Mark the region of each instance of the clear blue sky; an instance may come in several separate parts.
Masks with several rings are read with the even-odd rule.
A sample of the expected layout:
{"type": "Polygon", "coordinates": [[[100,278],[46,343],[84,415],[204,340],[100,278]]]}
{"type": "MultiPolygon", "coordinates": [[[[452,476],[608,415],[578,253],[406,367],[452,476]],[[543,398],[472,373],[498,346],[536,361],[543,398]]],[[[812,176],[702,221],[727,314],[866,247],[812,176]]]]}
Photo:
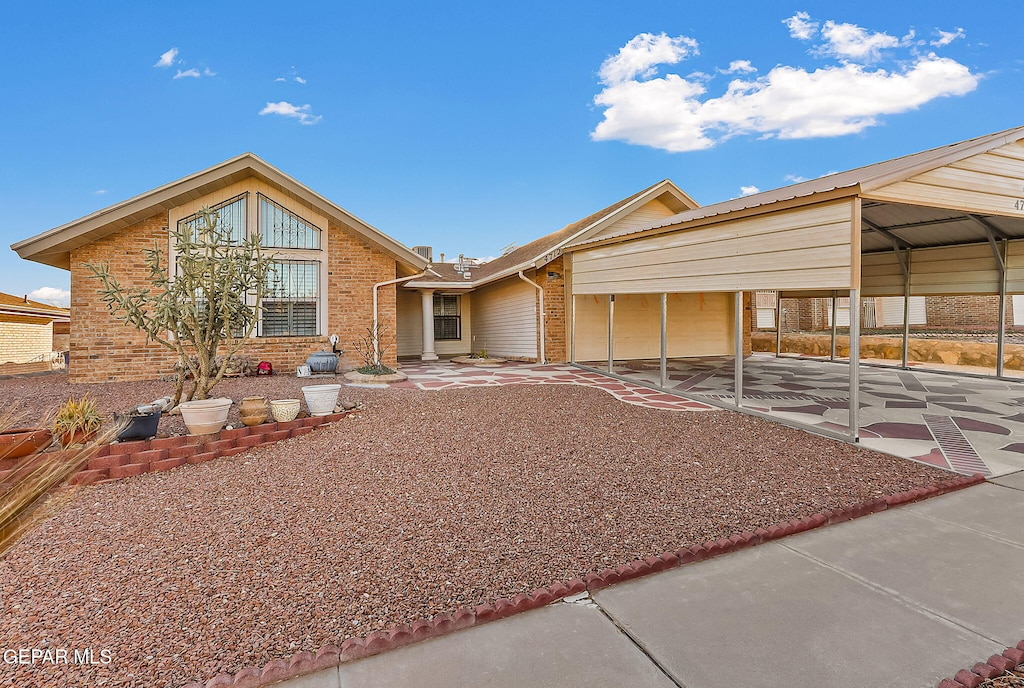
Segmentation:
{"type": "Polygon", "coordinates": [[[431,244],[437,252],[485,257],[551,232],[667,176],[704,204],[1024,124],[1024,4],[1007,2],[713,3],[677,2],[541,2],[274,3],[257,1],[241,3],[153,3],[81,2],[6,3],[0,29],[0,54],[5,90],[0,121],[0,291],[22,295],[44,287],[68,289],[68,273],[21,260],[7,245],[247,151],[261,157],[407,245],[431,244]]]}

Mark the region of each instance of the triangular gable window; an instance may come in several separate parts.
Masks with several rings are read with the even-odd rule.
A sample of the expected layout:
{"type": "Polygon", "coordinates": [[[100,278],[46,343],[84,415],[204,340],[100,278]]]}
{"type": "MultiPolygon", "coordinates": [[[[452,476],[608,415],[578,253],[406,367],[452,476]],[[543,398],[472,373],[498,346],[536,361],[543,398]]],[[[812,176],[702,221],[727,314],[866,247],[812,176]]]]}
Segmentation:
{"type": "Polygon", "coordinates": [[[259,198],[259,230],[262,238],[261,243],[266,247],[300,249],[320,249],[320,229],[304,220],[260,193],[259,198]]]}
{"type": "MultiPolygon", "coordinates": [[[[241,244],[245,236],[246,218],[246,194],[242,194],[212,207],[211,209],[217,217],[218,232],[223,236],[228,236],[230,245],[241,244]]],[[[186,228],[193,233],[200,227],[203,220],[201,214],[197,213],[179,221],[179,228],[186,228]]]]}

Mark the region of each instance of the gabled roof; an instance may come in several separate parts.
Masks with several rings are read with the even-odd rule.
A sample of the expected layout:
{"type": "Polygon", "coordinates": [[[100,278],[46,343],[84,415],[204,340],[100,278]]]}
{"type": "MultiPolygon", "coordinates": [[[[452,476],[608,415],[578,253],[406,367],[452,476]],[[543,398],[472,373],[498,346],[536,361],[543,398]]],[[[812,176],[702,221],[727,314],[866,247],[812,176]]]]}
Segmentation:
{"type": "Polygon", "coordinates": [[[482,265],[470,267],[471,279],[467,280],[448,263],[434,265],[430,269],[437,278],[431,279],[429,274],[404,285],[411,287],[436,286],[474,288],[522,270],[540,266],[557,257],[561,248],[576,239],[590,235],[646,203],[667,193],[674,197],[681,206],[698,207],[697,203],[668,179],[661,181],[563,228],[535,240],[482,265]]]}
{"type": "Polygon", "coordinates": [[[26,297],[20,297],[0,292],[0,313],[10,315],[41,317],[49,320],[60,319],[67,319],[71,316],[69,309],[31,300],[26,297]]]}
{"type": "Polygon", "coordinates": [[[70,268],[70,251],[173,207],[213,192],[250,177],[256,177],[280,188],[316,208],[330,218],[345,225],[405,265],[418,271],[425,267],[426,261],[413,251],[261,159],[252,153],[248,152],[236,157],[68,223],[11,245],[20,257],[65,269],[70,268]]]}
{"type": "Polygon", "coordinates": [[[804,198],[814,202],[810,197],[823,194],[852,196],[869,192],[932,170],[1024,139],[1024,125],[999,132],[845,171],[759,193],[732,199],[676,214],[653,224],[593,240],[583,239],[569,244],[573,248],[591,243],[633,235],[670,226],[741,211],[764,208],[765,212],[771,211],[773,204],[804,198]]]}

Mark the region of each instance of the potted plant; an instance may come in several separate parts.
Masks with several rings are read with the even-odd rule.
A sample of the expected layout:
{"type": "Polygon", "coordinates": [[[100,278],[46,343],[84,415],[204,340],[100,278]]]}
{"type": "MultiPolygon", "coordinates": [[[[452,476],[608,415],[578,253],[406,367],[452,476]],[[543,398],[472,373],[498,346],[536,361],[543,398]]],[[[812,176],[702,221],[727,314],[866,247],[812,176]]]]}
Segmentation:
{"type": "Polygon", "coordinates": [[[157,433],[162,410],[159,404],[149,404],[136,406],[125,414],[121,415],[115,414],[115,421],[122,426],[117,435],[117,439],[121,441],[152,439],[157,433]]]}
{"type": "Polygon", "coordinates": [[[79,401],[71,397],[61,406],[53,422],[53,432],[62,446],[66,448],[74,444],[83,444],[92,441],[104,421],[104,417],[100,413],[95,402],[87,393],[79,401]]]}
{"type": "Polygon", "coordinates": [[[15,459],[30,455],[47,447],[52,443],[52,434],[50,430],[45,428],[22,428],[0,430],[0,460],[9,459],[15,459]]]}

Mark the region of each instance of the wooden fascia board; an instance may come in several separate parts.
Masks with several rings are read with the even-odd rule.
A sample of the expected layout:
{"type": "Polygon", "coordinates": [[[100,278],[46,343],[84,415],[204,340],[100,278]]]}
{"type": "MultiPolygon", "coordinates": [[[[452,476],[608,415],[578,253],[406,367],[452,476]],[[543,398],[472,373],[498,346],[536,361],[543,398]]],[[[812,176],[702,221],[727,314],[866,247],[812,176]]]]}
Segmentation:
{"type": "Polygon", "coordinates": [[[647,238],[666,233],[689,230],[793,209],[800,207],[808,207],[845,198],[858,196],[858,188],[854,186],[840,188],[787,200],[700,218],[693,220],[596,241],[589,243],[565,247],[563,252],[568,253],[619,243],[647,238]]]}
{"type": "MultiPolygon", "coordinates": [[[[653,186],[641,195],[606,216],[582,229],[564,240],[551,249],[535,259],[538,261],[548,254],[556,250],[562,250],[569,244],[589,235],[595,234],[607,226],[621,219],[638,208],[661,195],[667,191],[672,192],[677,191],[682,194],[692,203],[691,199],[670,181],[666,179],[653,186]]],[[[695,209],[701,206],[695,204],[691,209],[695,209]]]]}

